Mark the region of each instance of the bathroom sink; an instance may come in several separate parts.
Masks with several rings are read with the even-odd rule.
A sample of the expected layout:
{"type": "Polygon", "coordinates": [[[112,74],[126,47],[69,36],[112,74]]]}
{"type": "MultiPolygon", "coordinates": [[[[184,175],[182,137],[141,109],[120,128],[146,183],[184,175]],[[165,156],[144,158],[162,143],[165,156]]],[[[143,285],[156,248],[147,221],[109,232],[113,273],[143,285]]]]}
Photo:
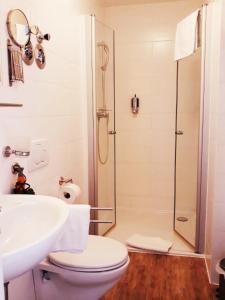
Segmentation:
{"type": "Polygon", "coordinates": [[[0,216],[0,223],[1,233],[0,237],[1,241],[1,247],[3,267],[4,282],[7,282],[13,279],[31,269],[43,259],[52,249],[54,243],[63,231],[63,226],[65,223],[69,214],[67,205],[58,198],[39,195],[0,195],[0,205],[1,209],[0,216]]]}

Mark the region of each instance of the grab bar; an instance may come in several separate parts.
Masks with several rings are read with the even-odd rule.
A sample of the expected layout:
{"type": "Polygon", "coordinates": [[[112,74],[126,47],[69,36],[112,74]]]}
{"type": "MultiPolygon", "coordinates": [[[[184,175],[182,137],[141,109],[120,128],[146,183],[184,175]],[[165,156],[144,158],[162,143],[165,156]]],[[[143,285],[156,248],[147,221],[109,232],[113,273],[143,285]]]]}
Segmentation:
{"type": "Polygon", "coordinates": [[[98,212],[98,210],[103,211],[111,211],[114,209],[112,208],[97,207],[92,207],[89,209],[93,210],[97,210],[98,212]]]}
{"type": "Polygon", "coordinates": [[[101,224],[112,224],[113,222],[112,221],[104,220],[90,220],[90,223],[101,224]]]}
{"type": "Polygon", "coordinates": [[[71,178],[64,178],[62,175],[59,180],[59,184],[60,186],[67,183],[73,183],[73,179],[71,178]]]}
{"type": "MultiPolygon", "coordinates": [[[[90,223],[101,224],[110,224],[114,223],[112,221],[104,220],[90,220],[90,223]]],[[[97,207],[91,207],[90,209],[93,211],[113,211],[113,208],[97,207]]]]}

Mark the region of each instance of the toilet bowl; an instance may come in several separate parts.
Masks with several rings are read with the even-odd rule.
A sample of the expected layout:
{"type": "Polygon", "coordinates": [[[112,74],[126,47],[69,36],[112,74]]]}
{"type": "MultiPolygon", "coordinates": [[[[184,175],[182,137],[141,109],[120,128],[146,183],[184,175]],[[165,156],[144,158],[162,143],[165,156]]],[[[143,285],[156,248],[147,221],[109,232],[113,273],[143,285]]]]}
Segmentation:
{"type": "Polygon", "coordinates": [[[113,287],[127,269],[129,262],[128,252],[126,247],[121,243],[109,238],[89,235],[87,249],[81,253],[76,253],[60,252],[50,253],[47,259],[42,262],[34,271],[37,300],[64,300],[97,300],[102,296],[112,287],[113,287]]]}

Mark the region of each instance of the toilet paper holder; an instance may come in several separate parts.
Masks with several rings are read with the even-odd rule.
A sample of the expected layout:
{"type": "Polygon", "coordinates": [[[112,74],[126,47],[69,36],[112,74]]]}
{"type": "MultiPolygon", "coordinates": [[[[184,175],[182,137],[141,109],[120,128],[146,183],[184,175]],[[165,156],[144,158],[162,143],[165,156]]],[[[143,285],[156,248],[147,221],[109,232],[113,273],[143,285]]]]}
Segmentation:
{"type": "Polygon", "coordinates": [[[72,178],[68,178],[68,179],[63,177],[62,175],[59,180],[59,184],[60,186],[67,183],[73,183],[73,179],[72,178]]]}

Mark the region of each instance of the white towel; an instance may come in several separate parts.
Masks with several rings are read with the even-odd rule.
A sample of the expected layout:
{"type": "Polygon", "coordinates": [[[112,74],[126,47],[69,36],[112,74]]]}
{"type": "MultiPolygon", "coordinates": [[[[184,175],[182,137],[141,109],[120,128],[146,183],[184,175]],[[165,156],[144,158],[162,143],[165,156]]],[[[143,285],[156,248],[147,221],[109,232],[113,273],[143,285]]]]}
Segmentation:
{"type": "Polygon", "coordinates": [[[86,249],[87,245],[89,231],[90,217],[90,205],[68,204],[70,213],[67,221],[64,226],[64,230],[61,236],[55,244],[51,252],[63,251],[70,252],[80,252],[86,249]]]}
{"type": "Polygon", "coordinates": [[[198,46],[198,19],[199,11],[201,10],[198,9],[190,15],[178,23],[176,32],[175,47],[175,60],[178,60],[193,54],[196,50],[198,46]]]}
{"type": "Polygon", "coordinates": [[[134,234],[127,240],[127,244],[133,247],[145,250],[150,250],[154,251],[167,253],[172,246],[173,243],[171,241],[162,239],[158,237],[154,237],[146,236],[138,234],[134,234]]]}

